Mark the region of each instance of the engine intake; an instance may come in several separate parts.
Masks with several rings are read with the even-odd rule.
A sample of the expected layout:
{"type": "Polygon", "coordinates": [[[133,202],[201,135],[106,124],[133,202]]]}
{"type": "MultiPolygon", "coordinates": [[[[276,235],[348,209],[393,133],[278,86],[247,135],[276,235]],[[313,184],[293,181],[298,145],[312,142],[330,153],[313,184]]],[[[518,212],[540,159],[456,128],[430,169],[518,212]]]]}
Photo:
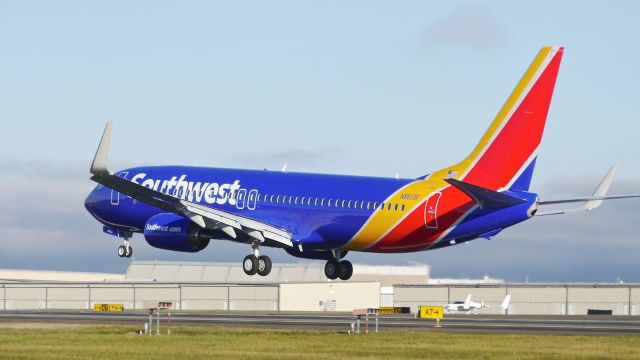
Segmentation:
{"type": "Polygon", "coordinates": [[[162,249],[183,252],[199,252],[208,246],[211,237],[207,235],[205,230],[197,226],[190,220],[181,216],[171,213],[161,213],[150,218],[145,225],[144,232],[145,239],[149,245],[162,249]]]}

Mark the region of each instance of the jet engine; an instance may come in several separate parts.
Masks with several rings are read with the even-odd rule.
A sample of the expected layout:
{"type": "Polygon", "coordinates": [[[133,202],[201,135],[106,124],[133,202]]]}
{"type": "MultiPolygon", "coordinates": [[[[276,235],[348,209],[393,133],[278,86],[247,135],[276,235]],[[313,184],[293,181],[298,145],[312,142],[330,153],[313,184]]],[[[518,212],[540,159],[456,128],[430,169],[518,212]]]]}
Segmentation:
{"type": "Polygon", "coordinates": [[[190,220],[182,216],[171,213],[161,213],[150,218],[145,225],[144,232],[145,239],[149,245],[158,248],[168,250],[184,252],[198,252],[207,247],[211,238],[205,229],[203,229],[196,225],[190,220]]]}

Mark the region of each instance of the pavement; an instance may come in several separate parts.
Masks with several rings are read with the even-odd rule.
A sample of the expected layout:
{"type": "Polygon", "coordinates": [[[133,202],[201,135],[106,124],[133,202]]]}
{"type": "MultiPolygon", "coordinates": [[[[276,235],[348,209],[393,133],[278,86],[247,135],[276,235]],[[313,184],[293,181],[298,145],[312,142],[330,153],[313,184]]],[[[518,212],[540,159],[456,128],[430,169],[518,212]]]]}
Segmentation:
{"type": "MultiPolygon", "coordinates": [[[[580,334],[613,335],[627,334],[640,335],[640,316],[614,316],[604,315],[582,316],[465,315],[448,315],[441,322],[441,327],[435,327],[436,323],[434,319],[420,319],[411,314],[405,315],[380,315],[378,321],[379,331],[432,331],[456,333],[549,334],[580,334]]],[[[351,314],[332,312],[310,313],[268,312],[248,312],[230,311],[208,312],[171,311],[170,326],[239,326],[287,329],[318,329],[342,331],[347,332],[356,320],[351,314]]],[[[123,324],[143,326],[149,319],[148,311],[105,312],[58,310],[39,310],[20,311],[6,310],[0,312],[0,323],[21,323],[25,322],[42,323],[89,324],[123,324]]],[[[161,315],[161,327],[169,325],[168,311],[163,311],[161,315]]],[[[375,317],[369,317],[369,331],[375,331],[375,317]]],[[[365,327],[365,320],[361,319],[361,332],[365,327]]]]}

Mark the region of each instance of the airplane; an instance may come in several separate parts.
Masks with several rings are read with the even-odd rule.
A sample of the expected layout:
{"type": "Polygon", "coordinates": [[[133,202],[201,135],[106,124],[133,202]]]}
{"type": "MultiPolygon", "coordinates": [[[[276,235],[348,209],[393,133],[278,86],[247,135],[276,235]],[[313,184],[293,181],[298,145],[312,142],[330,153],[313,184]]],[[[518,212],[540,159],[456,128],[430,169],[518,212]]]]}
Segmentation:
{"type": "Polygon", "coordinates": [[[617,167],[613,166],[591,196],[563,200],[543,201],[529,188],[564,48],[548,46],[541,49],[471,154],[460,162],[418,178],[391,178],[299,173],[287,171],[250,170],[183,166],[144,166],[130,168],[111,173],[106,165],[113,124],[107,123],[90,169],[91,179],[98,183],[85,200],[85,207],[103,226],[104,232],[122,239],[123,244],[117,248],[119,257],[130,257],[133,250],[129,242],[134,233],[142,234],[149,245],[157,248],[182,252],[197,252],[206,248],[211,239],[233,241],[246,244],[251,249],[241,264],[246,275],[269,275],[272,264],[270,257],[260,254],[261,246],[281,248],[294,257],[326,261],[324,271],[328,279],[348,280],[353,274],[352,264],[344,257],[350,252],[400,253],[439,249],[479,238],[492,238],[505,229],[538,215],[552,215],[597,208],[605,199],[636,198],[639,194],[606,196],[617,167]],[[548,205],[555,205],[578,202],[565,209],[550,209],[548,205]]]}
{"type": "MultiPolygon", "coordinates": [[[[444,313],[454,313],[477,314],[479,310],[485,308],[489,308],[493,307],[485,304],[483,299],[480,303],[471,301],[471,295],[470,293],[464,301],[455,301],[452,303],[444,305],[444,313]]],[[[500,307],[504,313],[509,307],[511,295],[506,295],[500,307]]]]}

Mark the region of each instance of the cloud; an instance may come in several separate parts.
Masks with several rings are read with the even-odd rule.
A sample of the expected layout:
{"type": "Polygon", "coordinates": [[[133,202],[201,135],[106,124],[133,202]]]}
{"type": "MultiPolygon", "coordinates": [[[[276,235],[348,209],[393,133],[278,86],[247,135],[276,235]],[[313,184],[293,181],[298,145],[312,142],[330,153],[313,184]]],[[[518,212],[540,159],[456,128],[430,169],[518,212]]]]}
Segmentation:
{"type": "Polygon", "coordinates": [[[39,177],[51,177],[57,179],[61,179],[76,178],[82,174],[88,174],[88,164],[72,163],[53,163],[49,161],[29,159],[22,159],[8,154],[0,155],[0,178],[16,177],[21,178],[26,178],[34,176],[39,177]]]}
{"type": "Polygon", "coordinates": [[[458,47],[466,47],[486,49],[500,48],[508,46],[507,34],[502,25],[489,13],[487,9],[479,5],[469,5],[460,8],[445,16],[436,20],[428,25],[424,32],[424,36],[428,44],[433,45],[437,44],[458,47]]]}

